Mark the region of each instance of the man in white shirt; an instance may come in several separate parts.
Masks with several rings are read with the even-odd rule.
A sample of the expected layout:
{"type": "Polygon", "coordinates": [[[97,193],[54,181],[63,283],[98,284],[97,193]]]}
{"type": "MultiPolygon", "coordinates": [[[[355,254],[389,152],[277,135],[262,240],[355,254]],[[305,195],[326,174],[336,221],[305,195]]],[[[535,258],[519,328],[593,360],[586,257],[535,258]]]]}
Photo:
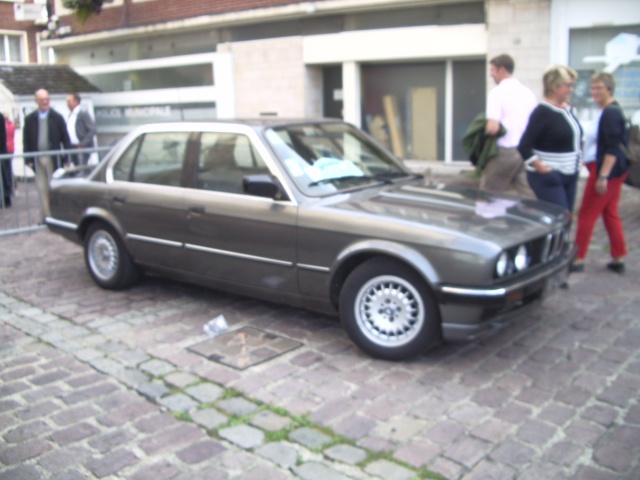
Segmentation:
{"type": "MultiPolygon", "coordinates": [[[[67,96],[67,105],[71,113],[67,120],[67,127],[72,149],[91,148],[94,146],[94,137],[96,129],[95,124],[88,112],[82,110],[80,105],[81,99],[79,93],[72,93],[67,96]]],[[[72,161],[75,165],[86,165],[90,155],[81,153],[76,155],[71,155],[72,161]]]]}
{"type": "Polygon", "coordinates": [[[537,105],[537,101],[533,92],[513,76],[515,64],[511,56],[504,54],[490,60],[490,75],[497,85],[489,94],[487,101],[486,116],[487,120],[485,132],[489,135],[494,136],[498,134],[501,124],[506,129],[506,134],[497,139],[498,155],[488,162],[483,171],[480,186],[483,190],[500,192],[513,189],[522,197],[536,198],[527,181],[523,160],[517,149],[521,137],[526,128],[530,114],[537,105]]]}

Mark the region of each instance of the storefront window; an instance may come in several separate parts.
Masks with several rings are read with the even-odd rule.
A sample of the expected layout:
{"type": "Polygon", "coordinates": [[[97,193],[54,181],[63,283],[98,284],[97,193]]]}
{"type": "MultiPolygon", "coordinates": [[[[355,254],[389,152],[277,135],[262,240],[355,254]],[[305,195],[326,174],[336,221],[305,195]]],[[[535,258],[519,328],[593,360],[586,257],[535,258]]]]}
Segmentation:
{"type": "Polygon", "coordinates": [[[590,76],[599,71],[605,70],[614,75],[616,80],[615,97],[624,109],[627,116],[632,118],[634,123],[640,124],[640,58],[639,54],[640,38],[640,25],[621,27],[607,27],[583,29],[573,29],[570,33],[570,65],[577,70],[580,76],[573,98],[573,102],[578,111],[579,117],[582,122],[589,122],[593,117],[597,108],[590,95],[590,76]]]}
{"type": "Polygon", "coordinates": [[[486,64],[484,60],[476,61],[453,61],[453,160],[468,160],[468,157],[462,146],[462,139],[466,131],[473,120],[478,114],[484,112],[486,107],[486,64]]]}
{"type": "Polygon", "coordinates": [[[362,66],[364,127],[371,134],[390,149],[396,156],[406,159],[435,160],[444,158],[444,114],[445,62],[395,65],[366,65],[362,66]]]}
{"type": "Polygon", "coordinates": [[[104,92],[135,91],[140,90],[206,86],[213,85],[213,68],[211,63],[197,65],[188,65],[178,68],[172,67],[118,72],[99,74],[86,74],[85,78],[104,92]]]}

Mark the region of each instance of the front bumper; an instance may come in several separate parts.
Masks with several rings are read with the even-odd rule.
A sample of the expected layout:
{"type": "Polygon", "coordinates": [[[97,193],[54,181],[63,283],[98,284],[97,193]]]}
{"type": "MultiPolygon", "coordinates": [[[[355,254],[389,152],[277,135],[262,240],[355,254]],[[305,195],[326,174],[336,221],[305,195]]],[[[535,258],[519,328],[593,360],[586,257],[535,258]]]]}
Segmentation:
{"type": "Polygon", "coordinates": [[[441,307],[443,336],[446,341],[466,341],[475,339],[503,325],[510,320],[528,311],[556,289],[566,283],[570,266],[577,254],[577,247],[573,244],[562,256],[538,272],[524,278],[515,280],[511,283],[487,288],[479,288],[451,285],[441,285],[436,288],[436,294],[441,307]]]}

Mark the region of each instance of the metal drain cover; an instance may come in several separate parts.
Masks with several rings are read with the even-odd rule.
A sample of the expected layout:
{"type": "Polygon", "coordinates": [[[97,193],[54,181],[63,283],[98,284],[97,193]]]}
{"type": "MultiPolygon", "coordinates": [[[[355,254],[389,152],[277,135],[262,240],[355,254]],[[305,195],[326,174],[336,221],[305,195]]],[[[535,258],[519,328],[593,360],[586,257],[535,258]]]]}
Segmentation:
{"type": "Polygon", "coordinates": [[[227,332],[216,337],[205,340],[189,347],[187,349],[208,359],[231,367],[240,370],[265,362],[301,346],[302,343],[252,327],[243,327],[236,330],[227,332]]]}

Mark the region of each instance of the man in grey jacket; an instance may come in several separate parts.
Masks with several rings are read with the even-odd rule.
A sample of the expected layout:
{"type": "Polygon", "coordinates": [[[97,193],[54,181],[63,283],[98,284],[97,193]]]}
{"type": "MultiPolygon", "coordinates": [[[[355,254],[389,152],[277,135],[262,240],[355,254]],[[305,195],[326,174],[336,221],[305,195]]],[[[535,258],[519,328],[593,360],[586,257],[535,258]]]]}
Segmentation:
{"type": "MultiPolygon", "coordinates": [[[[89,113],[81,108],[81,96],[77,93],[72,93],[67,96],[67,105],[70,111],[70,114],[67,120],[67,127],[72,149],[92,148],[94,145],[94,138],[96,129],[95,124],[89,113]]],[[[75,165],[87,165],[89,158],[89,154],[80,153],[76,155],[71,155],[72,161],[75,165]]]]}

